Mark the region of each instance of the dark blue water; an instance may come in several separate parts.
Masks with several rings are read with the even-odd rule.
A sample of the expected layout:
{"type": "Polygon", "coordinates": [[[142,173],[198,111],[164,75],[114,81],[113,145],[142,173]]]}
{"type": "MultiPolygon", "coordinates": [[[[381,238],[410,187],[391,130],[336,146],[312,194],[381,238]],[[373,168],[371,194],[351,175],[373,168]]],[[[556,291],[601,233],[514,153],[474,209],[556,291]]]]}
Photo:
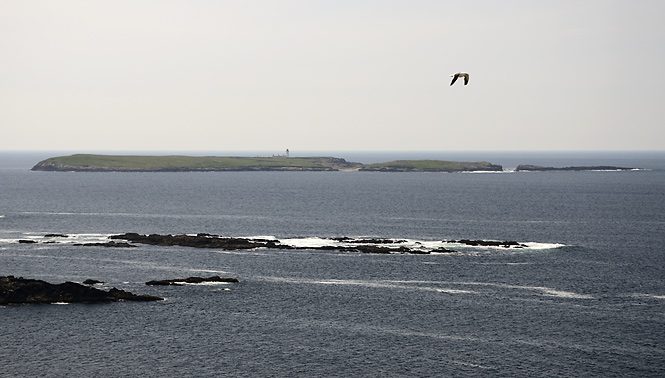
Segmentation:
{"type": "MultiPolygon", "coordinates": [[[[550,376],[662,376],[665,372],[665,154],[499,154],[491,156],[458,153],[454,160],[487,160],[509,167],[522,163],[549,165],[619,165],[651,168],[645,171],[472,174],[321,172],[137,173],[66,173],[30,172],[26,155],[4,154],[0,170],[0,274],[42,279],[55,283],[93,278],[107,282],[107,286],[166,297],[165,302],[18,306],[0,307],[1,376],[550,376]],[[108,234],[121,233],[209,233],[233,236],[274,236],[280,238],[360,236],[414,239],[424,241],[464,238],[514,240],[542,247],[525,249],[465,249],[456,254],[422,255],[379,255],[306,250],[221,251],[176,247],[142,246],[130,249],[73,246],[71,240],[103,240],[108,234]],[[142,284],[149,280],[193,276],[237,276],[240,284],[151,287],[142,284]],[[58,243],[18,244],[17,239],[48,240],[47,232],[71,235],[58,243]]],[[[403,156],[357,154],[357,158],[336,154],[357,161],[384,161],[403,156]]]]}

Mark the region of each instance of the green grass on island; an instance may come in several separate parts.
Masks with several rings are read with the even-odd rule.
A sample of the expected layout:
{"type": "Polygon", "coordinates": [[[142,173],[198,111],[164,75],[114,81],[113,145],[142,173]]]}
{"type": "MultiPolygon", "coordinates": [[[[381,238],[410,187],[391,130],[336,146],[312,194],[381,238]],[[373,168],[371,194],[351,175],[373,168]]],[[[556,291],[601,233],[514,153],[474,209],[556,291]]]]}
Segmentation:
{"type": "Polygon", "coordinates": [[[40,162],[31,169],[39,171],[132,171],[143,172],[166,171],[241,171],[264,170],[292,170],[315,171],[348,170],[377,171],[418,171],[425,172],[429,171],[444,172],[489,170],[502,170],[501,166],[496,165],[486,162],[461,162],[437,160],[403,160],[373,164],[364,164],[349,162],[341,158],[327,157],[287,157],[283,156],[267,157],[244,157],[212,156],[200,157],[175,155],[161,156],[104,155],[84,154],[67,156],[53,157],[40,162]]]}
{"type": "Polygon", "coordinates": [[[49,158],[36,165],[32,170],[52,170],[109,171],[113,170],[122,171],[176,171],[199,170],[268,170],[273,169],[332,170],[333,158],[319,157],[223,157],[211,156],[201,157],[176,155],[164,156],[99,155],[86,154],[78,154],[74,155],[49,158]]]}
{"type": "Polygon", "coordinates": [[[382,163],[370,164],[366,164],[362,166],[361,170],[366,171],[444,171],[448,172],[461,171],[475,171],[482,170],[491,171],[502,170],[501,166],[495,165],[488,162],[464,162],[437,160],[399,160],[382,163]]]}

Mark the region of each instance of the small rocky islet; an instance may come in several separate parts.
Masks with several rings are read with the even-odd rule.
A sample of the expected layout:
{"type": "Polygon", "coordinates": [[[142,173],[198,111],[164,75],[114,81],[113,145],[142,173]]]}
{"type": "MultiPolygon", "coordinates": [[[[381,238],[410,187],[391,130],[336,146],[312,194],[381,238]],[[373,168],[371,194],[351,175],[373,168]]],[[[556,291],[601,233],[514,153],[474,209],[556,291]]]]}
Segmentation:
{"type": "Polygon", "coordinates": [[[54,284],[41,280],[10,276],[2,276],[0,279],[0,305],[15,304],[39,304],[62,303],[100,303],[124,301],[134,301],[138,302],[157,301],[163,300],[163,298],[149,295],[137,295],[130,292],[114,288],[107,291],[102,290],[85,285],[73,282],[66,282],[58,284],[54,284]]]}
{"type": "MultiPolygon", "coordinates": [[[[213,248],[225,250],[250,250],[259,248],[285,250],[313,250],[386,254],[394,253],[407,254],[454,253],[458,251],[441,246],[433,247],[424,246],[421,242],[412,243],[407,246],[407,240],[399,239],[335,237],[318,239],[324,242],[323,245],[295,245],[275,239],[233,237],[229,237],[205,233],[172,235],[168,234],[150,234],[127,233],[108,236],[109,242],[73,243],[74,246],[128,248],[135,248],[137,244],[142,244],[158,246],[180,246],[198,248],[213,248]]],[[[515,241],[511,241],[458,239],[460,240],[442,240],[441,243],[477,247],[512,248],[526,248],[528,245],[515,241]]],[[[36,239],[18,240],[19,243],[40,243],[36,239]]],[[[49,238],[41,243],[57,243],[49,238]]]]}
{"type": "MultiPolygon", "coordinates": [[[[122,301],[145,302],[165,300],[163,298],[150,295],[137,295],[130,292],[114,288],[107,291],[91,287],[105,283],[94,279],[87,279],[81,284],[74,282],[66,282],[58,284],[54,284],[41,280],[17,277],[11,276],[0,276],[0,305],[27,304],[79,303],[89,304],[96,303],[105,303],[122,301]]],[[[225,278],[218,276],[209,277],[190,277],[178,279],[152,280],[144,283],[150,286],[180,286],[186,284],[215,283],[239,283],[237,278],[225,278]]]]}
{"type": "Polygon", "coordinates": [[[144,284],[152,286],[181,286],[187,284],[215,283],[237,283],[240,281],[236,278],[224,277],[224,278],[217,275],[216,276],[206,277],[208,278],[194,276],[185,278],[176,279],[154,280],[149,281],[144,284]]]}
{"type": "MultiPolygon", "coordinates": [[[[403,245],[407,240],[372,238],[355,238],[343,237],[327,238],[331,241],[344,243],[344,245],[296,246],[285,244],[276,239],[244,238],[227,237],[203,233],[192,235],[164,235],[156,234],[144,235],[136,233],[126,233],[119,235],[113,235],[108,238],[115,240],[123,240],[133,243],[161,246],[184,246],[198,248],[215,248],[227,250],[244,250],[260,248],[278,249],[325,250],[330,250],[346,252],[375,253],[381,253],[385,254],[392,253],[417,254],[444,253],[453,253],[458,251],[442,247],[427,249],[421,246],[411,247],[403,245]]],[[[470,246],[498,247],[507,248],[524,248],[528,245],[513,241],[475,240],[465,239],[458,240],[445,240],[444,243],[458,244],[470,246]]]]}

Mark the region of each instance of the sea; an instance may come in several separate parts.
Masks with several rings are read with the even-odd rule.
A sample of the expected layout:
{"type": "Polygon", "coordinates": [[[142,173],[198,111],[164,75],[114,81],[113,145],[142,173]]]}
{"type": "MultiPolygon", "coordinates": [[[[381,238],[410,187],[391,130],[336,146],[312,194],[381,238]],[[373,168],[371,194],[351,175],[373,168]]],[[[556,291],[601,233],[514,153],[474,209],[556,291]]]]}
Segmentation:
{"type": "Polygon", "coordinates": [[[29,169],[41,160],[64,152],[0,152],[0,274],[55,282],[99,280],[101,289],[115,288],[163,297],[165,301],[0,306],[0,376],[9,377],[509,377],[665,377],[665,152],[332,152],[325,154],[365,163],[419,158],[490,162],[503,165],[505,172],[453,173],[317,172],[194,172],[166,173],[36,172],[29,169]],[[209,234],[234,237],[257,237],[291,241],[303,249],[223,250],[137,244],[137,248],[112,248],[74,244],[108,241],[108,236],[128,232],[144,234],[209,234]],[[422,254],[377,254],[308,249],[327,237],[400,239],[413,245],[442,245],[457,252],[422,254]],[[626,171],[514,172],[521,163],[551,166],[610,165],[642,169],[626,171]],[[238,278],[239,282],[173,286],[146,286],[145,281],[215,275],[238,278]],[[525,248],[466,246],[453,243],[459,239],[513,241],[525,244],[525,248]]]}

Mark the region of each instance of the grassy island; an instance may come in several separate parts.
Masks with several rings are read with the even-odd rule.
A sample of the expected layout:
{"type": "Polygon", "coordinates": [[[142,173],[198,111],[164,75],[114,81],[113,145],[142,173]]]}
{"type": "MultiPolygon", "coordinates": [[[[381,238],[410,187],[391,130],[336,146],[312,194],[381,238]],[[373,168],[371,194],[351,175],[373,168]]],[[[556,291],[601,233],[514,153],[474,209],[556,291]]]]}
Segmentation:
{"type": "Polygon", "coordinates": [[[432,172],[450,172],[473,171],[502,171],[502,166],[492,164],[488,162],[464,162],[435,160],[399,160],[389,162],[363,165],[360,169],[362,171],[409,171],[432,172]]]}
{"type": "Polygon", "coordinates": [[[500,171],[503,167],[486,162],[460,162],[437,160],[403,160],[373,164],[365,164],[349,162],[342,158],[328,157],[223,157],[213,156],[199,157],[175,155],[165,156],[108,155],[79,154],[69,156],[53,157],[40,162],[31,169],[35,171],[69,171],[92,172],[117,171],[126,172],[173,172],[196,171],[336,171],[341,170],[395,172],[448,172],[471,171],[500,171]]]}

